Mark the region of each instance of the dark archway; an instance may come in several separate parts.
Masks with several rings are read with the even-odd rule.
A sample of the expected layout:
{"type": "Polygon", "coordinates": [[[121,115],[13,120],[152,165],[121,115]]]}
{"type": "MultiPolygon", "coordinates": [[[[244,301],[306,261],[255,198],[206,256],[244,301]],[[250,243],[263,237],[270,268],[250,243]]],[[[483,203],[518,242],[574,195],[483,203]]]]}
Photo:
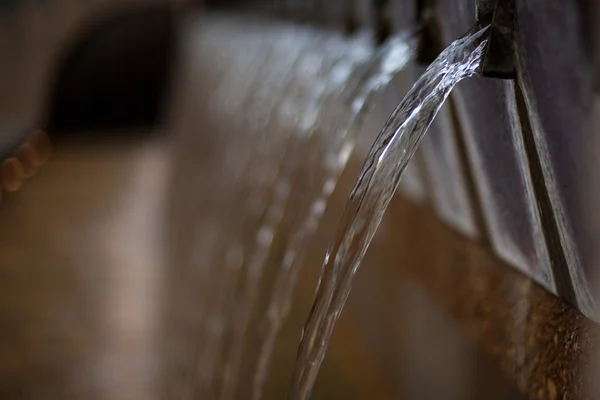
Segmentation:
{"type": "Polygon", "coordinates": [[[59,60],[56,77],[51,86],[46,119],[46,128],[52,139],[82,135],[88,137],[100,134],[105,135],[126,131],[147,131],[161,121],[162,114],[170,80],[176,42],[174,14],[168,5],[158,7],[127,10],[100,20],[87,28],[67,50],[63,59],[59,60]]]}

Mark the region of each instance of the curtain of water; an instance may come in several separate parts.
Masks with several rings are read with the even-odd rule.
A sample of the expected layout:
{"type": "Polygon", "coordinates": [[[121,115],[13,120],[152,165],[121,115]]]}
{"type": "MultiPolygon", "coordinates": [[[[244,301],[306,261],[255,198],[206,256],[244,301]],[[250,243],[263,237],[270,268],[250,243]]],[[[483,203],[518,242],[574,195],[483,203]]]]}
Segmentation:
{"type": "MultiPolygon", "coordinates": [[[[195,214],[186,217],[203,223],[199,230],[192,232],[194,247],[183,259],[186,265],[177,268],[175,303],[180,305],[171,313],[174,323],[179,327],[170,339],[168,373],[177,377],[178,385],[173,390],[176,398],[215,398],[207,391],[212,385],[214,373],[214,347],[209,345],[225,326],[220,311],[237,275],[235,266],[242,240],[237,234],[243,212],[251,201],[258,202],[255,190],[267,180],[261,170],[276,170],[283,153],[282,146],[286,141],[284,135],[264,131],[264,121],[269,119],[269,112],[276,109],[277,93],[283,93],[282,86],[298,75],[294,65],[307,46],[323,41],[324,35],[304,28],[262,22],[245,24],[245,36],[237,33],[240,22],[237,18],[225,17],[204,21],[202,34],[196,35],[192,41],[193,53],[199,62],[192,61],[192,77],[200,75],[206,83],[202,93],[192,93],[192,98],[206,103],[200,109],[210,110],[215,119],[211,124],[211,118],[203,120],[204,128],[212,133],[210,139],[200,142],[210,147],[197,156],[205,166],[196,170],[194,185],[203,188],[195,214]],[[246,110],[252,110],[254,118],[244,118],[246,110]],[[210,59],[210,68],[203,69],[206,59],[210,59]]],[[[188,129],[195,121],[186,125],[188,129]]]]}
{"type": "MultiPolygon", "coordinates": [[[[352,73],[341,91],[331,97],[331,103],[320,118],[320,125],[318,129],[319,142],[306,150],[312,154],[313,162],[308,165],[304,165],[301,172],[309,182],[293,194],[294,202],[288,223],[291,236],[283,245],[284,250],[263,322],[265,329],[260,346],[260,352],[256,356],[252,388],[252,399],[257,400],[261,398],[268,375],[268,370],[277,335],[289,312],[298,275],[308,244],[318,227],[328,199],[335,187],[338,179],[354,146],[355,136],[359,131],[363,117],[372,104],[379,90],[389,84],[404,67],[411,57],[413,50],[411,38],[406,33],[389,39],[376,56],[359,66],[351,65],[352,73]]],[[[309,153],[303,160],[310,160],[309,153]]]]}
{"type": "MultiPolygon", "coordinates": [[[[170,338],[170,357],[167,374],[176,376],[179,382],[175,396],[179,398],[188,398],[192,396],[193,388],[196,377],[193,372],[193,365],[200,358],[196,349],[190,348],[188,337],[195,335],[204,323],[204,310],[206,302],[202,297],[207,291],[212,262],[215,257],[214,249],[224,235],[222,220],[224,209],[219,206],[232,190],[234,185],[225,184],[231,181],[223,179],[224,184],[209,191],[201,199],[201,203],[196,206],[198,210],[211,210],[211,213],[199,213],[192,217],[203,221],[203,228],[191,233],[195,247],[183,256],[193,259],[193,269],[186,265],[179,267],[176,279],[177,292],[173,295],[180,306],[171,313],[175,325],[179,326],[176,338],[170,338]]],[[[214,45],[227,49],[239,46],[233,33],[223,29],[230,21],[205,21],[204,30],[220,40],[205,40],[207,35],[199,35],[188,45],[194,48],[193,54],[198,54],[198,59],[210,55],[218,73],[213,75],[201,69],[201,64],[191,61],[189,65],[193,66],[194,70],[188,72],[192,75],[207,73],[205,91],[216,94],[205,101],[204,108],[216,109],[223,106],[228,97],[226,89],[220,82],[228,76],[237,76],[236,68],[256,69],[257,60],[250,57],[244,58],[242,62],[234,64],[234,51],[214,52],[214,45]]],[[[207,151],[203,159],[207,168],[199,168],[195,180],[195,184],[204,188],[210,187],[215,177],[230,175],[235,176],[240,163],[222,163],[212,154],[222,154],[227,147],[235,142],[233,137],[225,132],[214,131],[214,138],[211,142],[211,151],[207,151]],[[223,166],[218,169],[212,166],[223,166]]],[[[248,85],[239,79],[237,89],[241,91],[248,85]]],[[[190,93],[192,99],[203,98],[196,93],[190,93]]],[[[195,121],[184,123],[184,129],[192,125],[195,121]]],[[[241,159],[247,152],[240,155],[241,159]]]]}
{"type": "Polygon", "coordinates": [[[292,186],[291,178],[293,173],[303,161],[301,156],[303,146],[313,138],[313,127],[324,101],[333,89],[345,82],[331,77],[337,71],[339,64],[348,57],[348,51],[355,48],[352,43],[335,36],[330,40],[315,47],[313,54],[305,59],[306,71],[312,71],[306,82],[310,82],[302,101],[299,114],[296,106],[293,113],[300,116],[296,123],[295,135],[289,138],[277,178],[275,181],[270,201],[262,203],[266,206],[258,227],[252,226],[249,230],[255,237],[249,258],[245,261],[243,269],[246,274],[239,296],[235,299],[233,312],[230,316],[232,324],[230,341],[231,347],[222,364],[223,371],[222,376],[223,380],[220,399],[231,399],[238,389],[238,385],[243,354],[247,343],[247,337],[250,320],[255,310],[260,282],[280,223],[287,208],[292,186]]]}
{"type": "Polygon", "coordinates": [[[281,155],[281,142],[286,140],[283,134],[267,143],[264,137],[273,131],[269,128],[269,123],[274,117],[275,104],[265,101],[272,99],[277,100],[288,87],[300,54],[305,45],[301,37],[295,37],[297,52],[290,52],[285,62],[279,62],[282,48],[288,41],[289,37],[284,37],[274,45],[273,57],[266,57],[260,69],[262,72],[240,109],[246,112],[254,110],[255,114],[261,114],[262,124],[255,121],[240,121],[240,128],[248,134],[242,141],[240,148],[231,147],[227,150],[232,159],[239,158],[246,149],[252,149],[252,155],[244,162],[238,179],[234,180],[237,188],[224,201],[227,211],[224,219],[227,235],[217,245],[219,254],[212,264],[213,277],[204,300],[205,305],[208,309],[204,318],[204,330],[198,338],[203,367],[197,371],[201,378],[197,381],[201,386],[199,390],[203,397],[214,398],[214,393],[209,396],[206,391],[214,389],[214,378],[221,349],[220,341],[227,324],[225,312],[229,297],[235,289],[244,255],[245,238],[241,234],[240,226],[245,222],[245,213],[254,215],[257,206],[264,202],[264,187],[269,185],[269,173],[277,170],[281,155]],[[266,72],[270,73],[270,85],[261,85],[266,72]],[[262,96],[268,89],[271,97],[262,96]],[[278,69],[271,68],[276,64],[278,69]]]}
{"type": "Polygon", "coordinates": [[[461,80],[476,75],[486,42],[485,29],[468,35],[456,41],[443,51],[416,83],[392,114],[372,147],[348,202],[334,240],[325,258],[312,310],[304,329],[298,354],[297,362],[288,393],[288,400],[308,399],[328,345],[333,329],[349,293],[353,279],[396,188],[406,165],[413,155],[421,139],[453,87],[461,80]]]}
{"type": "Polygon", "coordinates": [[[222,346],[221,340],[227,328],[228,323],[226,310],[230,301],[231,293],[235,291],[249,239],[245,227],[260,214],[265,202],[265,188],[271,185],[273,174],[278,169],[283,153],[282,145],[287,141],[286,129],[281,128],[294,123],[288,120],[291,114],[283,112],[273,116],[279,97],[277,93],[285,94],[295,90],[290,87],[290,81],[298,75],[298,60],[302,52],[323,39],[311,32],[262,28],[255,36],[248,32],[241,39],[238,35],[239,46],[229,50],[236,54],[248,52],[251,59],[261,61],[257,68],[252,69],[243,64],[233,69],[231,76],[225,76],[225,110],[229,110],[234,123],[233,132],[247,132],[226,145],[223,170],[231,169],[231,165],[238,165],[237,169],[224,173],[223,180],[234,184],[225,196],[220,196],[220,203],[216,208],[224,211],[217,216],[224,234],[211,251],[215,256],[208,267],[211,272],[201,302],[205,310],[200,318],[203,322],[203,329],[199,338],[199,362],[196,374],[196,394],[202,398],[215,398],[222,346]],[[242,77],[247,81],[255,73],[247,90],[228,93],[227,88],[240,88],[240,83],[230,83],[242,77]],[[273,119],[278,119],[280,130],[278,135],[273,135],[273,127],[269,126],[273,119]],[[243,99],[238,108],[230,103],[239,99],[243,99]],[[239,118],[250,113],[252,118],[239,118]]]}
{"type": "MultiPolygon", "coordinates": [[[[235,217],[239,217],[236,193],[247,189],[242,184],[248,180],[246,170],[253,170],[252,164],[259,150],[259,146],[248,146],[248,138],[256,139],[256,131],[250,129],[247,136],[235,137],[226,144],[223,166],[219,172],[224,178],[225,193],[217,197],[215,207],[210,207],[218,221],[219,228],[222,233],[207,253],[213,256],[206,261],[208,273],[197,312],[203,326],[198,339],[199,347],[195,378],[201,394],[212,385],[214,368],[212,364],[215,348],[207,344],[213,336],[218,335],[224,323],[220,318],[217,311],[236,271],[236,260],[240,257],[239,246],[235,235],[230,234],[235,231],[235,217]]],[[[254,93],[256,88],[264,79],[264,67],[278,58],[275,43],[270,43],[273,48],[269,50],[264,46],[270,42],[260,31],[234,43],[230,43],[232,53],[249,52],[253,50],[263,57],[248,57],[258,62],[253,65],[238,64],[223,79],[224,85],[217,93],[217,100],[223,103],[223,109],[231,110],[232,132],[247,122],[237,116],[239,111],[249,106],[248,101],[249,95],[254,93]],[[232,102],[239,101],[237,105],[232,102]]]]}

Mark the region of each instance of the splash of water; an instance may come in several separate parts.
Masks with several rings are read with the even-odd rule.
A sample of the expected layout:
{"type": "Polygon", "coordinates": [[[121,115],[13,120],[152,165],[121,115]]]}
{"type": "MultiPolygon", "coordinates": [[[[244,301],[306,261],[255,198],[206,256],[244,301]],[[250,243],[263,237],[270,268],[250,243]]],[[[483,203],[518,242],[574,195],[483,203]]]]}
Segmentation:
{"type": "Polygon", "coordinates": [[[288,400],[309,399],[315,380],[324,357],[335,325],[350,291],[353,279],[408,163],[414,154],[421,139],[453,87],[461,80],[476,75],[487,41],[485,33],[487,29],[483,29],[457,40],[444,50],[419,79],[391,115],[372,147],[348,201],[334,240],[325,258],[312,309],[302,335],[296,365],[288,393],[288,400]]]}
{"type": "Polygon", "coordinates": [[[311,187],[294,194],[295,201],[294,212],[295,221],[291,225],[292,236],[285,244],[285,250],[271,294],[264,322],[265,332],[262,338],[259,354],[256,359],[252,387],[252,400],[258,400],[262,398],[264,386],[267,380],[269,367],[277,336],[290,311],[292,299],[298,276],[309,242],[318,227],[328,199],[333,191],[351,153],[364,116],[371,106],[380,89],[388,85],[398,74],[412,57],[414,47],[412,39],[407,34],[399,34],[389,39],[375,57],[362,65],[367,68],[356,68],[352,78],[357,83],[345,85],[343,92],[333,97],[335,102],[343,108],[347,115],[327,115],[321,116],[331,123],[320,128],[322,136],[327,142],[320,146],[314,146],[309,150],[321,153],[314,165],[307,166],[309,170],[316,172],[311,180],[311,187]]]}

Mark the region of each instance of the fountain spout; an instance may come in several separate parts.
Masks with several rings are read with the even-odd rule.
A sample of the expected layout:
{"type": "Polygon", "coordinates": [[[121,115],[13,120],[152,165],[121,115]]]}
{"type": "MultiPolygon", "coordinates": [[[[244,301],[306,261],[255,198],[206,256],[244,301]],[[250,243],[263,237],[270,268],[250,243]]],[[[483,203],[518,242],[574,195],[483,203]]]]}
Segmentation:
{"type": "Polygon", "coordinates": [[[490,25],[490,35],[481,66],[480,74],[485,77],[504,79],[514,79],[516,75],[515,48],[514,22],[515,18],[515,0],[477,0],[477,18],[478,24],[482,27],[490,25]]]}

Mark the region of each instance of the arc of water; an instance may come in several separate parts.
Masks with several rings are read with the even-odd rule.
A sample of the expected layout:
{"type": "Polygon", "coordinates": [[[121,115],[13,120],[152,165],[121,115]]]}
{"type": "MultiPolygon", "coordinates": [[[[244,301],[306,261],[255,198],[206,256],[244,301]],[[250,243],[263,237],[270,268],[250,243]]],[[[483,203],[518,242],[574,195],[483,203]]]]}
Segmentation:
{"type": "Polygon", "coordinates": [[[335,188],[338,179],[354,147],[356,136],[363,121],[379,92],[391,82],[405,66],[412,57],[414,50],[414,42],[409,34],[403,33],[390,38],[377,55],[365,64],[366,68],[358,68],[355,72],[355,79],[361,84],[344,86],[344,92],[334,99],[336,103],[345,98],[349,103],[342,101],[343,107],[349,110],[348,116],[335,115],[324,116],[334,119],[332,129],[324,129],[323,134],[336,140],[318,148],[325,148],[318,162],[324,170],[315,180],[314,185],[317,192],[311,192],[306,195],[298,194],[302,198],[297,226],[293,231],[291,239],[286,243],[284,254],[270,299],[264,323],[266,330],[256,362],[253,384],[252,400],[262,399],[263,388],[267,380],[269,364],[274,348],[277,335],[289,312],[297,279],[308,243],[318,227],[328,199],[335,188]],[[336,119],[344,121],[340,124],[336,119]]]}
{"type": "Polygon", "coordinates": [[[300,117],[296,124],[304,125],[303,134],[293,135],[288,141],[282,162],[275,180],[272,198],[265,209],[257,231],[257,240],[250,256],[243,267],[246,276],[240,296],[235,303],[237,307],[232,314],[233,322],[231,342],[232,346],[223,363],[223,380],[220,399],[229,399],[234,396],[237,385],[249,320],[253,312],[262,272],[270,251],[272,238],[276,231],[283,216],[289,194],[289,180],[297,164],[295,154],[298,148],[304,141],[309,140],[312,133],[312,122],[315,118],[315,112],[319,110],[328,89],[326,83],[328,73],[334,64],[342,59],[346,51],[348,43],[342,43],[334,37],[331,46],[338,51],[337,55],[325,59],[322,55],[328,53],[322,50],[324,46],[314,49],[315,53],[309,61],[316,76],[306,81],[312,84],[305,88],[305,94],[298,99],[305,105],[301,108],[300,117]],[[315,63],[320,60],[320,68],[314,69],[315,63]],[[340,44],[344,50],[340,51],[340,44]]]}
{"type": "Polygon", "coordinates": [[[487,40],[484,28],[452,43],[430,66],[404,98],[392,114],[371,149],[347,204],[333,243],[326,255],[311,312],[303,332],[296,365],[288,393],[288,400],[308,399],[331,337],[332,332],[350,291],[353,278],[356,273],[387,207],[396,189],[403,172],[423,136],[452,89],[461,80],[477,74],[487,40]]]}
{"type": "MultiPolygon", "coordinates": [[[[212,272],[213,279],[206,279],[207,286],[206,294],[203,298],[204,311],[200,318],[204,323],[204,329],[198,339],[201,359],[199,361],[196,373],[196,392],[200,392],[203,398],[208,396],[214,385],[213,379],[220,348],[218,341],[224,328],[224,309],[227,298],[235,286],[238,277],[242,254],[242,247],[236,235],[232,235],[236,228],[226,231],[227,237],[223,237],[216,250],[218,254],[208,267],[212,272]]],[[[248,96],[239,96],[246,99],[237,109],[246,111],[251,108],[256,98],[252,95],[260,92],[259,88],[264,82],[265,74],[270,71],[267,67],[274,65],[280,68],[275,86],[286,86],[297,64],[301,51],[305,46],[304,40],[310,43],[316,40],[312,35],[307,35],[302,38],[297,33],[293,36],[300,44],[298,53],[288,55],[288,63],[275,64],[282,50],[290,40],[290,36],[284,36],[275,44],[275,48],[270,57],[261,59],[261,66],[257,69],[258,73],[248,91],[248,96]]],[[[239,210],[246,209],[240,206],[239,202],[240,194],[229,193],[221,207],[225,209],[224,216],[229,222],[225,224],[230,227],[235,227],[242,218],[239,210]]],[[[234,181],[241,182],[252,178],[247,175],[256,171],[255,159],[260,155],[248,157],[240,163],[239,174],[234,181]]],[[[252,137],[242,138],[241,148],[254,148],[247,141],[257,139],[252,135],[252,137]]],[[[264,106],[271,117],[274,104],[264,106]]],[[[268,47],[269,41],[261,43],[263,47],[268,47]]],[[[244,71],[239,71],[239,75],[245,75],[244,71]]],[[[255,60],[260,57],[251,57],[255,60]]],[[[257,202],[252,199],[248,202],[257,202]]],[[[214,393],[209,396],[214,398],[214,393]]]]}

